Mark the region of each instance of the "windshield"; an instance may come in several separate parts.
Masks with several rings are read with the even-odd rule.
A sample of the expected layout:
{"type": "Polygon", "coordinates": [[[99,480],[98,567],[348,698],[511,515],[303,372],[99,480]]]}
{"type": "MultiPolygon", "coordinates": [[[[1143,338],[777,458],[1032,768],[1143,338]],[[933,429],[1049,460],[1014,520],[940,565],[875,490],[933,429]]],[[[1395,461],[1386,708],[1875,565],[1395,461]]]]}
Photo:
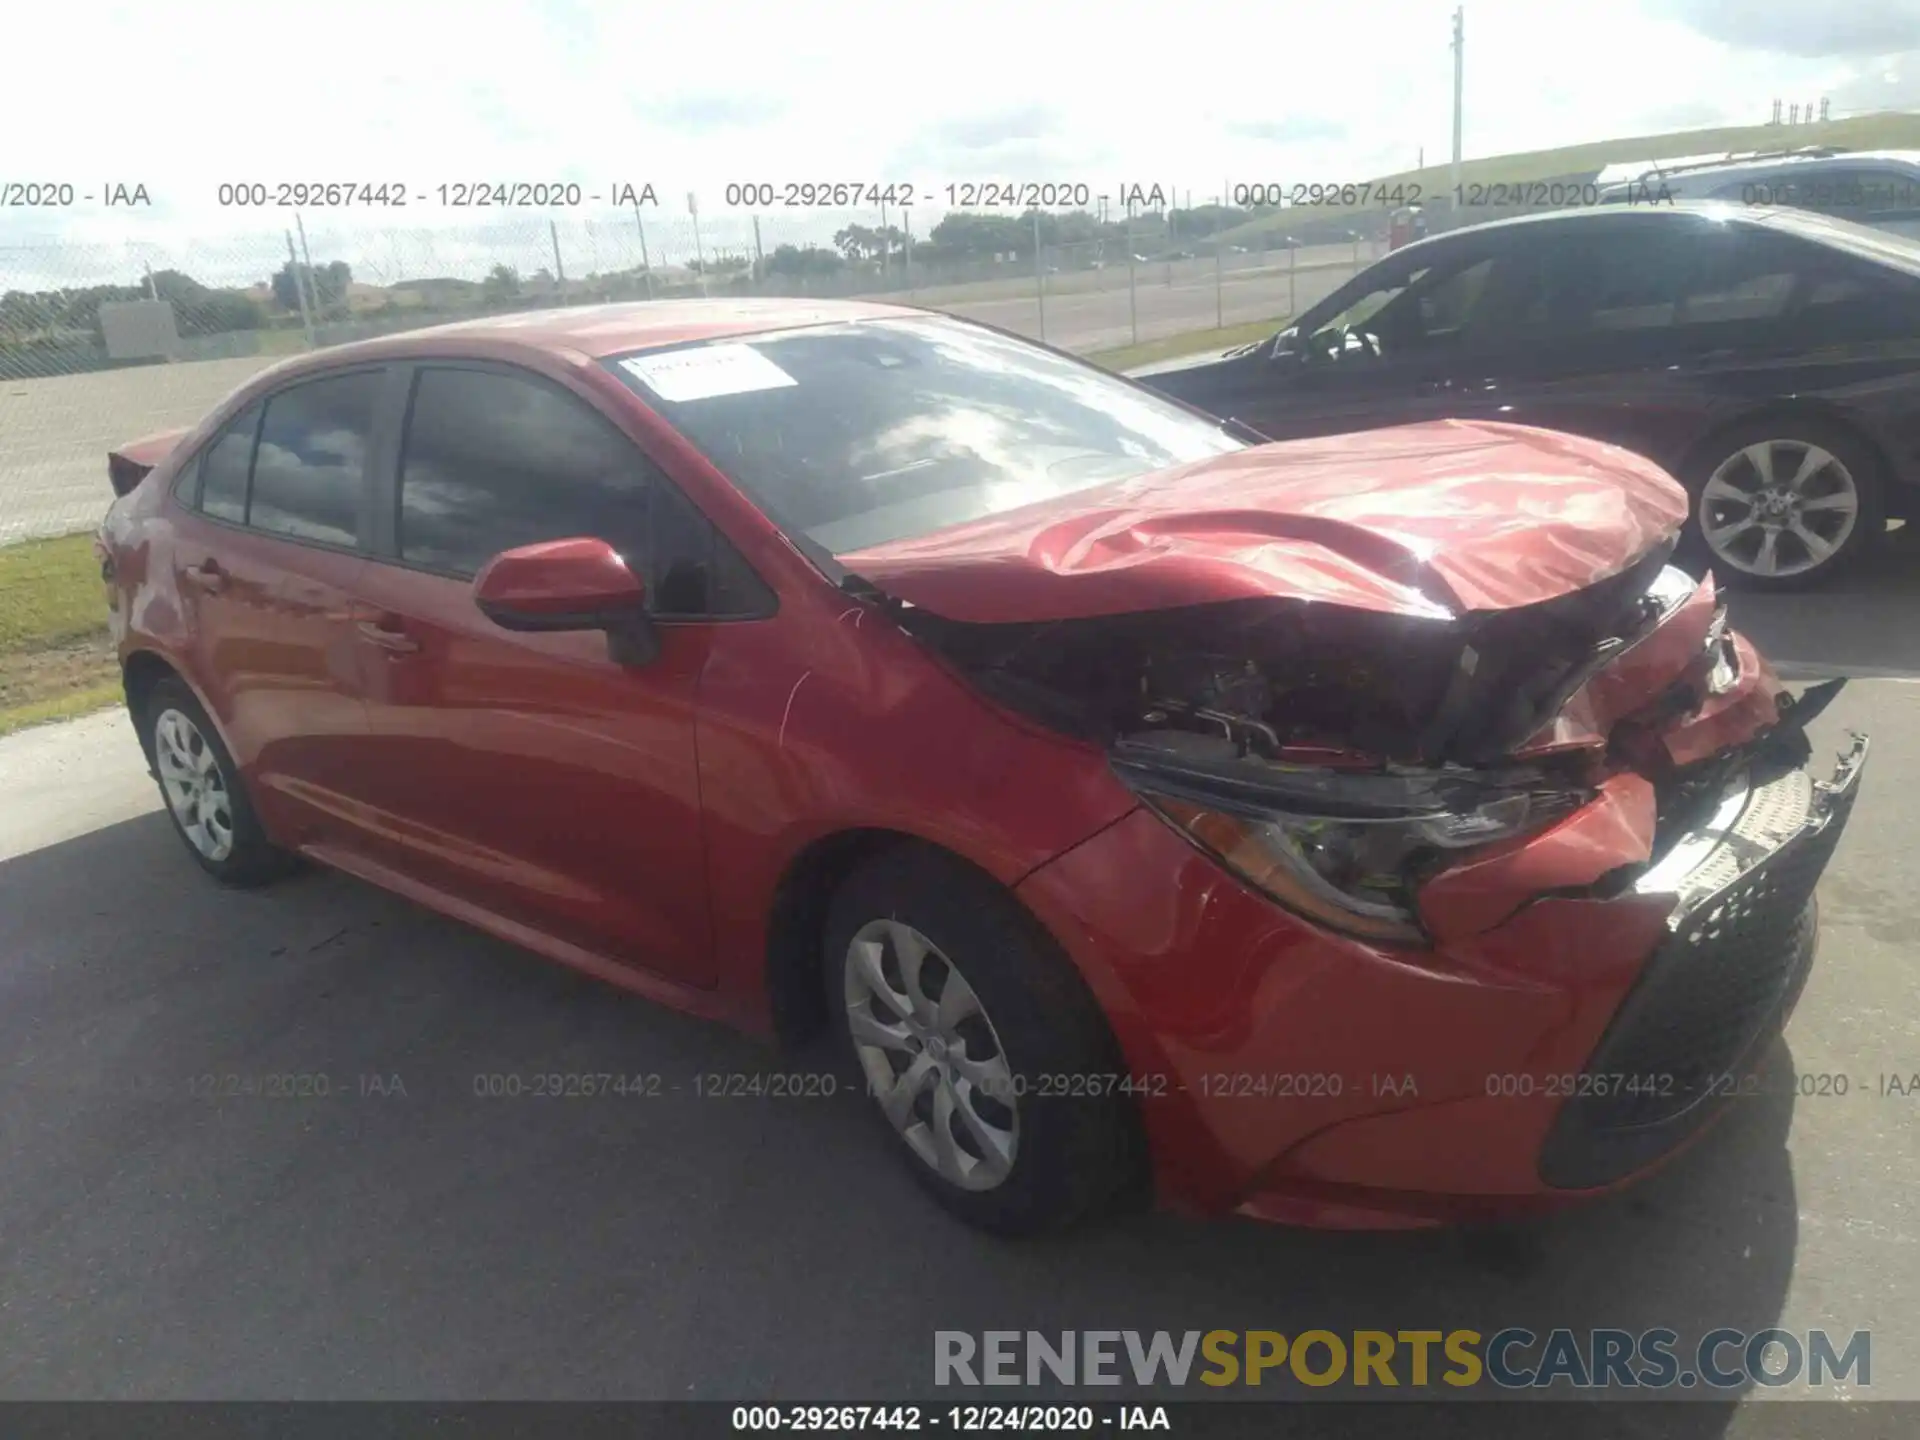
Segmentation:
{"type": "Polygon", "coordinates": [[[837,555],[918,536],[1084,489],[1244,448],[1218,424],[1088,365],[964,322],[929,316],[820,326],[618,357],[605,363],[786,529],[837,555]]]}

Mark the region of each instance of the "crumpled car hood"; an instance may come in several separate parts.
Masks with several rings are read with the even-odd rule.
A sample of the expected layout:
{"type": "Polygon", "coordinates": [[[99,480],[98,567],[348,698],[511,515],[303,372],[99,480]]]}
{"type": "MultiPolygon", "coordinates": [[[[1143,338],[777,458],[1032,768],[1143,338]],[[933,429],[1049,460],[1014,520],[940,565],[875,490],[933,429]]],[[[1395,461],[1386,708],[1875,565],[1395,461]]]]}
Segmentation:
{"type": "Polygon", "coordinates": [[[882,591],[948,619],[977,623],[1065,620],[1259,597],[1300,599],[1438,620],[1548,601],[1614,575],[1676,533],[1688,511],[1687,494],[1658,465],[1617,447],[1550,431],[1495,422],[1444,421],[1263,446],[1094,488],[921,537],[841,554],[837,560],[882,591]]]}

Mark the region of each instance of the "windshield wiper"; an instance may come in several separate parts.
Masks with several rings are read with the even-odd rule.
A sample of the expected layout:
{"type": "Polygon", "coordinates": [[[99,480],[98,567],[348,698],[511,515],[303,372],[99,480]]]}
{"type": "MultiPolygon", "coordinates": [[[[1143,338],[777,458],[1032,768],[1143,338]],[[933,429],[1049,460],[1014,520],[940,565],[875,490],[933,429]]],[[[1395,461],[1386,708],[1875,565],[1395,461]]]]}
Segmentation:
{"type": "Polygon", "coordinates": [[[1273,443],[1272,438],[1264,434],[1245,422],[1233,417],[1229,417],[1220,422],[1220,428],[1229,435],[1251,445],[1262,445],[1273,443]]]}

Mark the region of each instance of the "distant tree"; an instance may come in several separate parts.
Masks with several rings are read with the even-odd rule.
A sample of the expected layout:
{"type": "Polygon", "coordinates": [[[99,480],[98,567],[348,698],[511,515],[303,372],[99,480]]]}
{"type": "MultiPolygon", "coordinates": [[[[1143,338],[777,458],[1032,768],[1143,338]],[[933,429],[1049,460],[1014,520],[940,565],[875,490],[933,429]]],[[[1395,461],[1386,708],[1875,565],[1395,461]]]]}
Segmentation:
{"type": "Polygon", "coordinates": [[[513,268],[501,262],[495,265],[482,285],[483,296],[491,303],[505,303],[519,296],[521,292],[520,274],[513,268]]]}
{"type": "Polygon", "coordinates": [[[184,334],[209,334],[260,328],[266,319],[260,307],[251,297],[237,291],[209,289],[182,272],[170,268],[151,273],[151,288],[154,297],[168,302],[173,306],[179,330],[184,334]]]}
{"type": "Polygon", "coordinates": [[[841,253],[811,244],[803,247],[782,243],[766,258],[765,269],[767,274],[796,277],[834,274],[844,269],[846,261],[841,253]]]}
{"type": "Polygon", "coordinates": [[[833,242],[849,261],[863,260],[879,253],[880,239],[873,227],[857,224],[850,224],[833,235],[833,242]]]}
{"type": "Polygon", "coordinates": [[[304,279],[310,300],[324,314],[345,312],[351,272],[346,262],[337,260],[310,268],[288,260],[272,278],[270,285],[276,304],[291,313],[301,310],[300,285],[304,279]]]}

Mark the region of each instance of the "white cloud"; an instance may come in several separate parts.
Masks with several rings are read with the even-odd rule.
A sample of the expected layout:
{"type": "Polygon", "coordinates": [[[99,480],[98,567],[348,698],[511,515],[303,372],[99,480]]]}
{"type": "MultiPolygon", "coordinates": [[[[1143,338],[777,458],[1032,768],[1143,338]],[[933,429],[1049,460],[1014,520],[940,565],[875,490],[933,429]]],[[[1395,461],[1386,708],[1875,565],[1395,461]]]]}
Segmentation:
{"type": "MultiPolygon", "coordinates": [[[[583,0],[465,0],[457,6],[338,0],[317,7],[183,0],[169,6],[65,0],[36,11],[32,52],[60,63],[9,65],[7,180],[143,181],[156,201],[153,210],[0,211],[0,245],[152,242],[168,255],[195,239],[206,269],[260,275],[283,259],[289,215],[220,209],[218,185],[238,181],[403,181],[413,195],[445,182],[576,180],[591,194],[619,181],[653,182],[664,208],[647,217],[650,250],[683,255],[693,244],[684,195],[700,191],[702,241],[736,248],[750,242],[749,222],[722,207],[728,181],[881,180],[932,188],[967,179],[1089,180],[1097,193],[1134,181],[1208,198],[1232,181],[1349,181],[1447,156],[1451,122],[1450,5],[1443,0],[1369,0],[1341,6],[1283,7],[1244,0],[983,1],[948,9],[828,0],[802,7],[759,0],[658,6],[583,0]]],[[[1834,24],[1830,46],[1798,0],[1790,42],[1747,48],[1721,0],[1644,0],[1640,10],[1555,0],[1474,0],[1468,7],[1466,147],[1475,156],[1695,125],[1764,120],[1774,96],[1893,94],[1885,77],[1915,74],[1897,58],[1857,56],[1863,27],[1834,24]]],[[[306,214],[310,238],[382,232],[341,244],[398,269],[507,243],[529,270],[551,246],[544,213],[453,215],[415,203],[402,212],[306,214]],[[484,222],[503,228],[490,240],[418,233],[484,222]]],[[[615,265],[639,259],[631,217],[591,207],[562,239],[615,265]]],[[[820,234],[804,214],[764,212],[764,243],[820,234]]],[[[18,251],[0,253],[0,290],[24,264],[18,251]]]]}

